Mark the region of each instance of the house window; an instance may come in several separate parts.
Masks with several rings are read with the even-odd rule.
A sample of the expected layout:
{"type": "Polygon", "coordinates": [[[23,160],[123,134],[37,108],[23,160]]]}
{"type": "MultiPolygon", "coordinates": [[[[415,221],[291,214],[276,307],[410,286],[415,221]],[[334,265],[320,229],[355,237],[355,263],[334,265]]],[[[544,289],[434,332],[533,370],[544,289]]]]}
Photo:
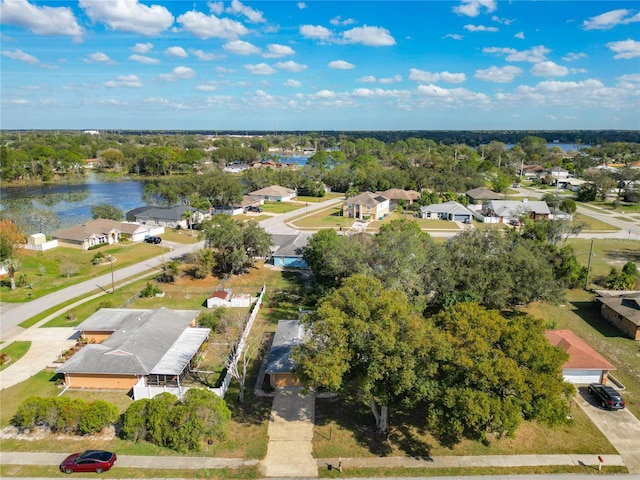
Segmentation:
{"type": "Polygon", "coordinates": [[[367,210],[369,210],[373,207],[372,206],[371,204],[367,204],[366,207],[367,210]]]}

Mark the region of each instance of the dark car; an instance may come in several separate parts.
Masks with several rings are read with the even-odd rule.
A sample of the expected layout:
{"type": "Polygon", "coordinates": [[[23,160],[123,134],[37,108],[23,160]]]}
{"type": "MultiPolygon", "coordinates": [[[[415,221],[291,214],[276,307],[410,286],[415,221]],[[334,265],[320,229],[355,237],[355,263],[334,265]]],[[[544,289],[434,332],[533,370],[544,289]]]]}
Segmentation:
{"type": "Polygon", "coordinates": [[[161,239],[160,237],[156,236],[148,236],[143,240],[147,243],[160,244],[162,240],[161,239]]]}
{"type": "Polygon", "coordinates": [[[249,206],[247,211],[260,213],[263,211],[261,207],[257,206],[249,206]]]}
{"type": "Polygon", "coordinates": [[[75,453],[67,457],[60,465],[60,470],[65,473],[70,474],[76,472],[95,472],[99,474],[112,468],[116,462],[117,458],[116,454],[112,452],[99,450],[88,450],[81,453],[75,453]]]}
{"type": "Polygon", "coordinates": [[[593,383],[588,386],[588,393],[594,397],[599,405],[610,410],[619,409],[625,409],[625,402],[620,394],[613,388],[609,386],[598,383],[593,383]]]}
{"type": "Polygon", "coordinates": [[[510,225],[515,226],[520,226],[520,221],[516,219],[511,219],[509,222],[510,225]]]}

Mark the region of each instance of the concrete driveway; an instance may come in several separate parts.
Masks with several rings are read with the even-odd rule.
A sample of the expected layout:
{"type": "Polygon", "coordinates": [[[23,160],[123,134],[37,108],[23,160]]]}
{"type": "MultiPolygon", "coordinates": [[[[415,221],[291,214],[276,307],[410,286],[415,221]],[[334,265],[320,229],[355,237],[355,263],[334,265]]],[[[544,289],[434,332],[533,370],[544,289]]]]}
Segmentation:
{"type": "Polygon", "coordinates": [[[575,397],[577,403],[617,450],[625,463],[630,473],[640,473],[640,421],[627,409],[615,411],[605,410],[598,406],[588,393],[586,387],[580,387],[575,397]]]}

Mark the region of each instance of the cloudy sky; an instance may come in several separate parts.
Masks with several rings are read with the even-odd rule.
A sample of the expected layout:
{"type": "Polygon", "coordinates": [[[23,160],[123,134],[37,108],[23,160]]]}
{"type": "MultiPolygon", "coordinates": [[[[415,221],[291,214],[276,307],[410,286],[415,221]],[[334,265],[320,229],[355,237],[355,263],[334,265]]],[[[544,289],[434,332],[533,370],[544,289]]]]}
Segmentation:
{"type": "Polygon", "coordinates": [[[41,0],[0,0],[1,40],[1,129],[357,130],[456,129],[640,129],[640,4],[636,1],[515,1],[475,0],[447,1],[279,1],[41,0]]]}

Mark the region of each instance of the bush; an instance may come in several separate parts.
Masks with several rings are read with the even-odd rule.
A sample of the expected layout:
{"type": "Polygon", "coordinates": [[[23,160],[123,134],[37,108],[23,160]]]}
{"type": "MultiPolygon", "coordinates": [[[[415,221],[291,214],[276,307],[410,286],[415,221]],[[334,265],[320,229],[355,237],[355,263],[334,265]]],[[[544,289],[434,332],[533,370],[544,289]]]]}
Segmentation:
{"type": "Polygon", "coordinates": [[[109,403],[101,400],[97,400],[89,404],[84,414],[81,416],[78,427],[81,434],[91,434],[99,432],[103,429],[117,420],[118,416],[118,411],[115,405],[109,403]]]}
{"type": "Polygon", "coordinates": [[[101,252],[97,252],[92,258],[92,264],[95,265],[99,265],[103,263],[104,263],[105,255],[101,252]]]}
{"type": "Polygon", "coordinates": [[[158,293],[162,293],[158,286],[154,285],[149,282],[148,281],[145,287],[140,293],[140,297],[145,298],[153,297],[154,296],[158,293]]]}

